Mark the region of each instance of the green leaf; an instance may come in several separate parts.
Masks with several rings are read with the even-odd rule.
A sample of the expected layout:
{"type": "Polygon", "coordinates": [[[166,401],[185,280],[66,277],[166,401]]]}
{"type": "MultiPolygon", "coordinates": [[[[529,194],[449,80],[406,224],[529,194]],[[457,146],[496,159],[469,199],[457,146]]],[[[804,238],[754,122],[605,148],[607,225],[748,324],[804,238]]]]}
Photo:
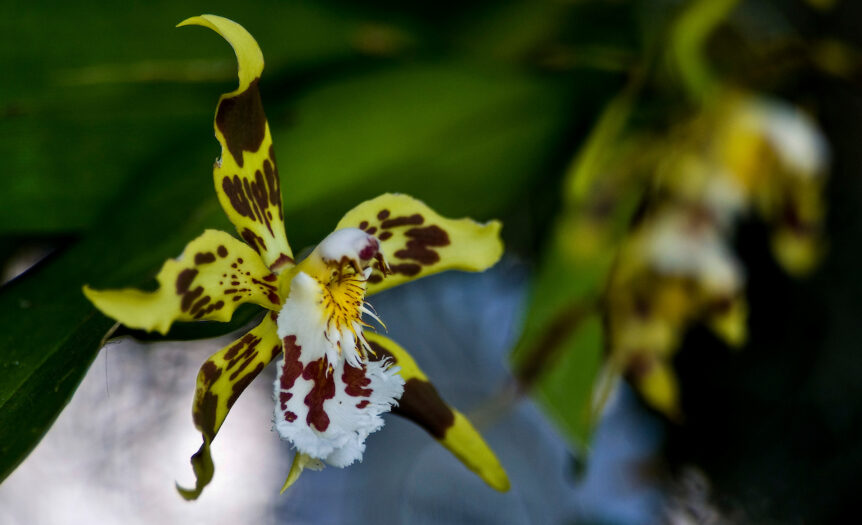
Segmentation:
{"type": "Polygon", "coordinates": [[[582,256],[573,254],[572,247],[577,240],[569,238],[565,222],[561,221],[556,228],[550,245],[534,278],[527,314],[521,339],[511,355],[516,375],[523,386],[533,392],[575,449],[582,449],[588,446],[595,420],[592,411],[592,390],[599,370],[603,348],[602,328],[598,313],[599,295],[615,254],[613,243],[582,256]]]}
{"type": "Polygon", "coordinates": [[[573,114],[571,99],[607,79],[593,74],[563,79],[539,79],[504,69],[484,69],[468,64],[446,62],[407,66],[361,75],[310,92],[290,108],[293,127],[278,126],[283,118],[276,113],[273,133],[281,174],[289,174],[284,186],[288,236],[297,247],[320,239],[352,205],[386,191],[408,193],[424,200],[446,215],[470,215],[483,220],[505,211],[519,196],[519,192],[537,176],[536,170],[561,143],[573,114]],[[309,222],[323,227],[310,238],[303,236],[309,222]],[[317,203],[328,202],[322,209],[317,203]]]}
{"type": "Polygon", "coordinates": [[[548,369],[536,387],[534,394],[555,423],[569,439],[570,444],[583,452],[589,445],[592,432],[598,417],[593,411],[593,388],[602,364],[603,344],[602,322],[597,314],[579,320],[577,328],[569,333],[560,343],[559,349],[560,353],[553,366],[548,369]]]}
{"type": "Polygon", "coordinates": [[[600,404],[593,397],[593,388],[597,381],[604,344],[600,315],[602,293],[616,256],[620,242],[642,197],[643,185],[639,171],[646,143],[624,135],[633,102],[633,91],[626,89],[608,104],[579,151],[567,174],[563,194],[564,207],[557,219],[533,281],[529,306],[521,338],[512,355],[516,375],[524,388],[531,389],[576,449],[587,449],[600,404]]]}

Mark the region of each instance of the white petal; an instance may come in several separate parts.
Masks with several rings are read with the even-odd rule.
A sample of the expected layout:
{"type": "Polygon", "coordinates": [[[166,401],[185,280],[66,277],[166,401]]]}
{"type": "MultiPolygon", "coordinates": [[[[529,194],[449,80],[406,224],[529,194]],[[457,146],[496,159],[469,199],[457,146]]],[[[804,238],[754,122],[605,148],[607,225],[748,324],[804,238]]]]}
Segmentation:
{"type": "Polygon", "coordinates": [[[666,212],[650,226],[647,254],[657,271],[667,274],[695,278],[711,289],[725,293],[733,293],[741,287],[743,278],[743,268],[723,240],[716,229],[707,224],[691,225],[691,219],[683,212],[666,212]]]}
{"type": "Polygon", "coordinates": [[[745,114],[742,120],[746,125],[756,127],[767,139],[784,164],[797,175],[812,177],[822,174],[829,162],[830,153],[827,141],[811,118],[797,108],[770,99],[760,98],[754,100],[744,107],[745,114]]]}
{"type": "MultiPolygon", "coordinates": [[[[398,369],[379,362],[366,363],[365,368],[348,368],[344,361],[340,361],[326,376],[306,379],[307,375],[298,375],[287,393],[283,388],[284,364],[285,360],[297,359],[297,353],[286,351],[285,356],[279,363],[279,379],[275,384],[276,409],[275,414],[275,426],[281,437],[289,441],[301,452],[337,467],[343,467],[361,459],[365,447],[364,442],[368,435],[383,426],[382,413],[390,410],[403,392],[404,381],[397,373],[398,369]],[[306,398],[315,386],[315,380],[319,383],[318,388],[325,384],[334,384],[333,396],[323,401],[322,406],[326,424],[320,429],[313,423],[320,420],[318,405],[318,416],[309,418],[310,406],[316,403],[306,398]]],[[[304,362],[300,349],[299,361],[304,362]]]]}
{"type": "Polygon", "coordinates": [[[302,340],[297,343],[303,348],[303,356],[307,363],[325,356],[329,357],[331,362],[337,360],[338,354],[333,342],[328,341],[326,335],[326,317],[321,304],[323,296],[322,286],[317,280],[302,272],[298,272],[291,282],[290,292],[277,318],[277,333],[282,340],[289,335],[295,335],[302,340]]]}

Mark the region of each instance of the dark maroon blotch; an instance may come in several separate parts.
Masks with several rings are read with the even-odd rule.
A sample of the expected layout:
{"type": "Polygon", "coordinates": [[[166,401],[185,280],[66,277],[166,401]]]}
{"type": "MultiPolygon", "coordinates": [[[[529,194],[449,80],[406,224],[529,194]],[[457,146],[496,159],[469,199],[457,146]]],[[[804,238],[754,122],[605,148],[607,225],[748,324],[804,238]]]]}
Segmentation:
{"type": "Polygon", "coordinates": [[[215,437],[216,415],[218,403],[218,396],[207,390],[201,397],[196,399],[195,409],[193,411],[193,420],[195,425],[207,439],[211,440],[215,437]]]}
{"type": "Polygon", "coordinates": [[[265,364],[261,362],[250,372],[232,385],[232,393],[227,402],[227,407],[230,409],[244,390],[264,368],[265,364]]]}
{"type": "Polygon", "coordinates": [[[198,287],[191,291],[189,291],[183,294],[181,304],[181,308],[184,312],[188,311],[192,304],[198,297],[202,295],[204,290],[202,286],[198,286],[198,287]]]}
{"type": "Polygon", "coordinates": [[[309,426],[313,426],[320,432],[325,432],[330,423],[329,417],[325,411],[323,406],[325,401],[334,397],[335,393],[335,384],[333,375],[328,372],[328,365],[325,358],[320,359],[310,362],[303,371],[302,375],[303,379],[313,381],[313,387],[304,400],[309,409],[306,420],[309,426]]]}
{"type": "Polygon", "coordinates": [[[390,265],[390,269],[393,274],[401,274],[410,277],[417,275],[421,271],[421,267],[419,264],[411,263],[403,263],[399,264],[394,264],[390,265]]]}
{"type": "Polygon", "coordinates": [[[175,283],[176,287],[176,294],[181,295],[188,291],[191,283],[195,277],[198,273],[198,269],[185,269],[179,273],[175,283]]]}
{"type": "Polygon", "coordinates": [[[345,391],[348,395],[356,397],[368,397],[372,393],[372,389],[366,387],[371,383],[370,379],[366,377],[364,368],[356,368],[345,363],[342,379],[346,386],[345,391]]]}
{"type": "Polygon", "coordinates": [[[246,90],[239,94],[221,101],[216,117],[216,125],[224,137],[228,150],[239,166],[243,166],[243,151],[258,151],[265,137],[266,120],[259,91],[258,79],[254,79],[246,90]]]}
{"type": "Polygon", "coordinates": [[[381,228],[388,229],[406,225],[421,225],[424,221],[424,217],[419,214],[414,214],[410,216],[403,216],[384,220],[381,224],[381,228]]]}
{"type": "Polygon", "coordinates": [[[210,252],[203,252],[195,254],[194,263],[197,265],[206,264],[214,262],[216,258],[214,254],[210,252]]]}
{"type": "Polygon", "coordinates": [[[206,361],[202,366],[199,373],[203,376],[204,380],[207,384],[211,384],[217,380],[222,374],[222,369],[217,366],[216,364],[211,361],[206,361]]]}
{"type": "Polygon", "coordinates": [[[411,378],[405,383],[404,392],[397,407],[393,408],[393,412],[415,422],[437,439],[443,439],[447,431],[455,422],[455,416],[452,411],[440,397],[434,386],[430,383],[416,378],[411,378]]]}

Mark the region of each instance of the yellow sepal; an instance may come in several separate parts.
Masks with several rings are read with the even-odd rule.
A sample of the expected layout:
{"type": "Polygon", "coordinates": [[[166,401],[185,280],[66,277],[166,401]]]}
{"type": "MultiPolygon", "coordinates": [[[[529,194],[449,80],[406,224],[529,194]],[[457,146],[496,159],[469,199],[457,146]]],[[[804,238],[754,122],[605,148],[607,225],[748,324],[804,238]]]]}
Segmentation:
{"type": "Polygon", "coordinates": [[[213,169],[214,185],[220,204],[242,238],[260,254],[267,266],[276,270],[293,263],[292,253],[285,234],[280,181],[269,126],[264,113],[258,83],[264,65],[262,53],[256,41],[243,27],[230,20],[212,15],[204,15],[184,20],[179,26],[198,25],[210,28],[225,38],[235,51],[238,62],[239,88],[219,98],[214,124],[215,135],[222,148],[221,158],[216,162],[213,169]]]}
{"type": "Polygon", "coordinates": [[[673,371],[669,364],[659,360],[655,360],[639,376],[634,378],[634,382],[648,404],[663,413],[672,420],[679,421],[681,417],[681,409],[679,405],[679,389],[677,380],[673,371]]]}
{"type": "Polygon", "coordinates": [[[254,80],[259,78],[264,68],[264,60],[263,55],[256,41],[246,29],[236,22],[217,15],[204,14],[186,19],[179,23],[176,27],[195,25],[210,28],[224,38],[234,49],[238,63],[238,75],[240,83],[238,89],[230,94],[237,94],[245,91],[254,80]]]}
{"type": "Polygon", "coordinates": [[[748,331],[747,327],[748,315],[748,304],[744,297],[739,296],[732,299],[727,306],[720,311],[712,313],[707,319],[707,323],[710,328],[730,346],[737,349],[743,346],[747,339],[748,331]]]}
{"type": "Polygon", "coordinates": [[[408,418],[421,426],[433,436],[459,460],[494,489],[505,493],[511,486],[505,471],[499,461],[478,432],[464,415],[444,402],[439,396],[431,383],[406,350],[386,337],[375,333],[366,332],[365,336],[375,353],[375,359],[390,358],[400,369],[399,374],[405,381],[405,391],[393,412],[408,418]]]}
{"type": "Polygon", "coordinates": [[[424,203],[407,195],[387,193],[359,204],[343,217],[336,228],[359,228],[379,238],[382,252],[392,272],[384,279],[376,269],[369,279],[368,294],[373,294],[411,280],[447,270],[482,271],[494,265],[503,254],[503,246],[500,236],[501,223],[495,220],[481,225],[469,218],[459,219],[450,219],[442,217],[424,203]]]}
{"type": "Polygon", "coordinates": [[[296,452],[293,459],[288,475],[280,491],[280,494],[284,494],[299,478],[303,471],[307,468],[314,470],[321,470],[324,466],[322,462],[318,459],[313,458],[304,453],[296,452]]]}
{"type": "Polygon", "coordinates": [[[214,468],[210,453],[210,446],[231,408],[243,391],[252,381],[281,351],[282,345],[278,336],[274,313],[268,313],[259,325],[243,336],[209,357],[201,367],[198,374],[192,413],[195,426],[202,434],[203,443],[200,449],[191,459],[196,478],[196,485],[194,489],[177,488],[185,499],[196,499],[212,477],[214,468]]]}
{"type": "Polygon", "coordinates": [[[227,322],[240,304],[250,302],[274,310],[280,307],[276,284],[277,276],[268,270],[257,254],[251,248],[224,232],[208,229],[203,234],[188,244],[179,258],[166,261],[157,276],[159,288],[153,292],[128,289],[99,291],[84,285],[84,294],[104,314],[131,328],[155,331],[166,334],[174,321],[213,320],[227,322]]]}

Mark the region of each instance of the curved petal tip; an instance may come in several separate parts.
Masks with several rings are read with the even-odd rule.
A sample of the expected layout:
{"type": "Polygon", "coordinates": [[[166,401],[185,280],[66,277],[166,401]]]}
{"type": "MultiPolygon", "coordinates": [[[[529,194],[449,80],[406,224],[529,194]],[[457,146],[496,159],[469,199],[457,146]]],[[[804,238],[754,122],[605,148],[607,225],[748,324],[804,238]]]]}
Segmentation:
{"type": "Polygon", "coordinates": [[[190,17],[180,22],[176,27],[195,25],[209,28],[221,35],[233,48],[236,54],[238,62],[238,75],[240,84],[237,93],[245,91],[252,82],[261,76],[264,65],[264,61],[262,53],[256,41],[244,27],[234,21],[215,15],[205,14],[200,16],[190,17]]]}

